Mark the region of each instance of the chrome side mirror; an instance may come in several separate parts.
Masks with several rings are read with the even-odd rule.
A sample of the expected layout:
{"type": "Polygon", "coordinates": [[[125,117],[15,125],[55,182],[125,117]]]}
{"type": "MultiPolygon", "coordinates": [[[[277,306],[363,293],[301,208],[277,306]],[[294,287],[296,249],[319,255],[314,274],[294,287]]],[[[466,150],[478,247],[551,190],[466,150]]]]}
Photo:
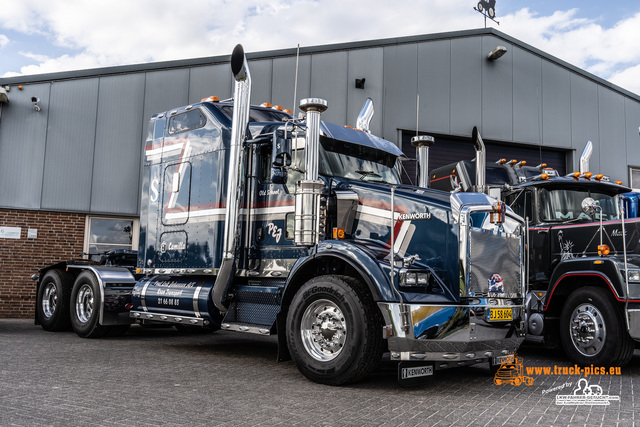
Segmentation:
{"type": "Polygon", "coordinates": [[[588,197],[582,200],[581,207],[582,209],[587,215],[592,216],[600,207],[596,201],[592,198],[588,197]]]}

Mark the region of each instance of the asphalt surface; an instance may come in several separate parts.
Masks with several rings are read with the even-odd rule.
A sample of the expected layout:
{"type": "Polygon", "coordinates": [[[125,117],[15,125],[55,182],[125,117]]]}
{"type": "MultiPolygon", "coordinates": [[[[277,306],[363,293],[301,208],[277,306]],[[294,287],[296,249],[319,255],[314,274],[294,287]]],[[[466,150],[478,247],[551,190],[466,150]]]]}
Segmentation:
{"type": "MultiPolygon", "coordinates": [[[[396,364],[384,360],[378,370],[360,383],[343,387],[333,387],[315,384],[303,377],[292,362],[276,363],[277,346],[275,338],[221,331],[203,335],[182,335],[174,329],[149,329],[136,326],[120,338],[82,339],[71,332],[48,333],[28,320],[0,319],[0,426],[73,426],[77,425],[120,426],[192,425],[241,426],[455,426],[599,426],[640,426],[640,395],[637,400],[634,385],[640,385],[640,350],[636,352],[630,365],[622,369],[622,375],[586,375],[588,387],[599,386],[602,394],[595,400],[574,399],[565,405],[558,404],[556,399],[570,399],[584,375],[532,375],[533,385],[495,385],[487,364],[435,372],[436,376],[415,388],[398,387],[396,364]]],[[[527,342],[519,351],[525,367],[570,367],[561,354],[542,349],[537,345],[527,342]]]]}

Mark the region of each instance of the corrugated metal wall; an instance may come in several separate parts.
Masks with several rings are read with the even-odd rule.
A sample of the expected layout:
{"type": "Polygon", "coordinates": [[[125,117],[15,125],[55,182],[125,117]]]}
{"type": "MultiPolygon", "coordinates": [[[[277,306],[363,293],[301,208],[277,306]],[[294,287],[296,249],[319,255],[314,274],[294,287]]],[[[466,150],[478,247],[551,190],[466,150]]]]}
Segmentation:
{"type": "MultiPolygon", "coordinates": [[[[501,143],[530,144],[577,153],[567,164],[569,170],[577,168],[577,158],[589,139],[595,144],[591,169],[626,181],[626,165],[640,165],[638,127],[640,123],[640,98],[555,59],[492,29],[433,36],[425,36],[302,49],[298,67],[297,101],[310,96],[327,99],[329,107],[322,119],[352,126],[367,96],[373,98],[377,111],[371,124],[372,132],[396,142],[402,129],[468,138],[474,125],[478,125],[485,140],[501,143]],[[488,61],[486,55],[499,44],[507,47],[508,53],[496,61],[488,61]],[[366,78],[365,89],[355,89],[355,78],[366,78]],[[416,104],[419,93],[419,113],[416,120],[416,104]]],[[[226,56],[204,60],[98,70],[95,74],[58,73],[41,80],[36,76],[0,79],[0,85],[10,85],[10,103],[4,106],[0,127],[0,207],[130,215],[138,214],[141,152],[148,119],[152,114],[190,103],[212,94],[224,99],[232,96],[233,84],[226,56]],[[42,110],[36,113],[29,99],[38,95],[42,110]]],[[[258,103],[268,101],[292,110],[296,62],[295,50],[249,55],[253,80],[252,101],[258,103]]]]}

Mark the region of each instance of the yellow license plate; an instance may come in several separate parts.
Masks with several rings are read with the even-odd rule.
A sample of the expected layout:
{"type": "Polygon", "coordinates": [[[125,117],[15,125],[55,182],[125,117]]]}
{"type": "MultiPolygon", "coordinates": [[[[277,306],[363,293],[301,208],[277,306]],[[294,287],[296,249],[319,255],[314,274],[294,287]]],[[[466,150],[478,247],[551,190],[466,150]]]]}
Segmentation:
{"type": "Polygon", "coordinates": [[[513,319],[512,310],[511,308],[489,308],[486,313],[487,313],[487,321],[508,321],[513,319]]]}

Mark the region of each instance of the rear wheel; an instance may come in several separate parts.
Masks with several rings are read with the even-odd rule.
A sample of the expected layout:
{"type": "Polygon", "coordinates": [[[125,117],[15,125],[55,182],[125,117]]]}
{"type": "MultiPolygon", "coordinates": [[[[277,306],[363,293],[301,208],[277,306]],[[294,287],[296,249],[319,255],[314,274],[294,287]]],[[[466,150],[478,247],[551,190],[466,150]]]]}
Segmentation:
{"type": "Polygon", "coordinates": [[[333,276],[322,276],[313,279],[304,284],[294,297],[287,315],[287,340],[290,352],[298,368],[306,377],[315,382],[332,385],[342,385],[360,380],[372,370],[382,358],[383,342],[379,327],[382,323],[381,315],[363,286],[352,279],[333,276]]]}
{"type": "Polygon", "coordinates": [[[71,291],[73,284],[72,276],[66,272],[59,270],[49,270],[44,276],[38,289],[36,304],[36,313],[38,321],[42,328],[48,331],[63,331],[70,329],[70,308],[69,304],[71,291]]]}
{"type": "Polygon", "coordinates": [[[634,344],[626,329],[623,314],[618,305],[614,302],[610,293],[600,288],[586,287],[575,291],[568,297],[562,312],[560,322],[560,334],[562,345],[566,354],[571,361],[580,365],[613,366],[622,366],[628,363],[633,354],[634,344]]]}
{"type": "Polygon", "coordinates": [[[94,275],[89,271],[84,271],[76,279],[71,296],[71,323],[74,330],[80,337],[89,338],[96,338],[105,336],[111,331],[111,327],[99,325],[99,310],[102,303],[99,285],[94,275]]]}

